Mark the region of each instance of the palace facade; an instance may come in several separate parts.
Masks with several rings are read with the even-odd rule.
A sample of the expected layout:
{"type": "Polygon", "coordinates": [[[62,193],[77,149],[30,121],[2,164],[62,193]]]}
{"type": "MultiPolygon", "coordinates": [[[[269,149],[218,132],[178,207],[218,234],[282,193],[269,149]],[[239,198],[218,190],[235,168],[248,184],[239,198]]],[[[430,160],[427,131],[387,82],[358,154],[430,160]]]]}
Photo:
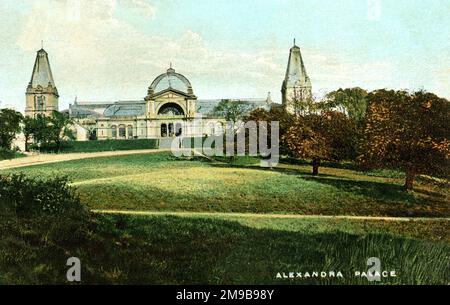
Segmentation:
{"type": "MultiPolygon", "coordinates": [[[[77,140],[83,141],[95,138],[100,140],[109,139],[156,139],[169,138],[177,136],[194,137],[222,134],[224,119],[215,115],[213,110],[222,100],[201,100],[195,95],[193,86],[187,78],[170,67],[166,72],[156,77],[147,89],[147,93],[142,100],[95,102],[75,100],[66,111],[73,120],[77,140]]],[[[43,49],[38,51],[31,79],[26,91],[26,105],[25,114],[29,116],[40,114],[48,115],[54,110],[59,111],[58,99],[59,95],[53,77],[47,52],[43,49]]],[[[311,84],[304,65],[299,48],[294,44],[290,51],[289,60],[285,78],[282,85],[282,101],[287,110],[294,113],[294,104],[299,98],[305,98],[311,94],[311,84]]],[[[268,98],[252,99],[235,99],[231,102],[247,103],[249,109],[260,108],[269,109],[273,104],[269,93],[268,98]]]]}

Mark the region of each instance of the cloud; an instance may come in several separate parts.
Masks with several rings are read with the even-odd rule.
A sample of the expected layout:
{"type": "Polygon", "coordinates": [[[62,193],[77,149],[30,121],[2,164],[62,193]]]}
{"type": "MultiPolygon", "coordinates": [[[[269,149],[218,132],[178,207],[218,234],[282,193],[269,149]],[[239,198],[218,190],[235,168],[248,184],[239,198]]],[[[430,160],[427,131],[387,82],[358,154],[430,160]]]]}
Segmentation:
{"type": "Polygon", "coordinates": [[[132,8],[130,9],[132,9],[141,14],[142,14],[147,17],[154,17],[156,10],[155,6],[150,3],[150,2],[143,0],[123,0],[121,1],[127,4],[132,8]]]}
{"type": "MultiPolygon", "coordinates": [[[[187,28],[182,35],[174,38],[162,34],[152,35],[146,33],[117,17],[116,11],[119,5],[127,5],[141,15],[135,18],[155,17],[156,10],[150,2],[140,0],[124,1],[105,0],[101,1],[50,0],[36,2],[27,16],[17,42],[20,48],[33,54],[42,38],[49,53],[55,80],[59,90],[64,108],[77,94],[80,100],[99,100],[140,99],[144,97],[148,87],[155,77],[164,72],[171,61],[178,72],[183,73],[191,80],[196,94],[201,98],[265,97],[268,91],[272,91],[274,100],[282,100],[279,95],[288,57],[288,50],[277,46],[251,51],[245,51],[238,49],[223,49],[207,46],[201,34],[187,28]]],[[[371,88],[384,87],[396,81],[396,72],[393,64],[386,62],[355,63],[353,57],[334,54],[326,54],[320,50],[301,48],[307,70],[312,80],[314,90],[322,89],[331,90],[341,87],[360,86],[371,83],[371,88]]]]}
{"type": "MultiPolygon", "coordinates": [[[[145,95],[147,87],[155,77],[166,70],[172,61],[175,68],[189,77],[200,92],[207,92],[204,96],[209,97],[221,94],[234,96],[247,95],[264,96],[271,84],[273,75],[282,75],[282,67],[274,59],[275,51],[244,52],[237,50],[220,50],[206,47],[203,39],[200,34],[188,29],[179,37],[175,38],[146,34],[115,16],[116,1],[104,1],[40,1],[34,5],[27,18],[17,42],[21,49],[31,52],[35,51],[40,39],[45,40],[45,47],[49,53],[56,82],[62,97],[78,95],[82,98],[93,99],[114,99],[141,98],[145,95]]],[[[129,3],[145,11],[149,15],[154,14],[154,9],[145,1],[136,0],[129,3]]]]}

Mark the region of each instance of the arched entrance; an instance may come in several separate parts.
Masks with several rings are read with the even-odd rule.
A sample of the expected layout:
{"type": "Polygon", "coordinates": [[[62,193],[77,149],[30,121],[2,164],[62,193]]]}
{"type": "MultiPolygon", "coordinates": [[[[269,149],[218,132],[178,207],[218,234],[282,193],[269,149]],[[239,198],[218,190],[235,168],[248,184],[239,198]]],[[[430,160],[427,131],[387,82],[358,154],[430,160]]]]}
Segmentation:
{"type": "Polygon", "coordinates": [[[163,105],[162,105],[158,112],[158,115],[163,116],[181,116],[185,114],[184,111],[181,106],[175,103],[167,103],[163,105]]]}

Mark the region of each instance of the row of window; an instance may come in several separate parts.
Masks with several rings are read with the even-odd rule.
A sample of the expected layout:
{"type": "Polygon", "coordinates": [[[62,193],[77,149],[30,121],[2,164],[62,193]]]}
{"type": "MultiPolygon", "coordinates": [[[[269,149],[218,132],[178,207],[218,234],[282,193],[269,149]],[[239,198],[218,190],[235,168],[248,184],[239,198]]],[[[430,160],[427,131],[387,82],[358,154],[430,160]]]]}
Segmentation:
{"type": "Polygon", "coordinates": [[[125,125],[119,125],[118,129],[117,126],[114,125],[111,127],[112,131],[112,138],[117,138],[117,136],[118,134],[120,138],[126,138],[124,137],[132,138],[133,136],[133,127],[132,125],[128,125],[128,129],[125,125]],[[127,128],[128,130],[128,136],[127,133],[127,128]]]}
{"type": "Polygon", "coordinates": [[[177,123],[175,126],[175,131],[174,128],[174,124],[172,123],[167,124],[163,123],[162,125],[161,123],[161,137],[171,137],[175,135],[176,136],[181,136],[182,134],[182,127],[181,123],[177,123]]]}
{"type": "MultiPolygon", "coordinates": [[[[162,123],[160,129],[161,138],[162,137],[182,136],[182,124],[177,122],[175,126],[173,123],[162,123]]],[[[133,138],[133,126],[131,125],[125,126],[127,125],[120,125],[117,127],[116,125],[111,126],[112,134],[112,138],[133,138]]],[[[218,134],[223,132],[223,128],[221,123],[210,123],[209,126],[211,134],[218,134]]],[[[103,129],[100,134],[103,135],[103,129]]]]}

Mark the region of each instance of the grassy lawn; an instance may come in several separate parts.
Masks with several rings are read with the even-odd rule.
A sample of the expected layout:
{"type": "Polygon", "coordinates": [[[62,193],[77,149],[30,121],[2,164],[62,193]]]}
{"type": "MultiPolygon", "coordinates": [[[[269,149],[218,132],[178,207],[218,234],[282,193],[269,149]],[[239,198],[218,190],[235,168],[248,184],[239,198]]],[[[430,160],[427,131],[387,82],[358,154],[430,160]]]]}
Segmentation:
{"type": "Polygon", "coordinates": [[[346,215],[450,217],[450,193],[447,188],[427,181],[418,181],[415,193],[407,194],[402,191],[403,178],[398,173],[382,172],[365,173],[345,168],[323,167],[319,177],[310,176],[310,166],[305,164],[282,164],[275,170],[263,169],[257,166],[258,160],[247,158],[237,159],[234,165],[197,159],[193,160],[176,159],[168,153],[159,153],[86,159],[0,171],[0,173],[21,172],[40,177],[47,177],[53,175],[65,175],[69,177],[78,191],[84,204],[95,209],[181,211],[237,212],[303,214],[346,215]]]}
{"type": "Polygon", "coordinates": [[[65,283],[66,259],[72,256],[80,258],[82,265],[82,283],[164,284],[369,284],[366,278],[354,277],[355,270],[367,271],[366,261],[370,257],[380,257],[382,270],[395,270],[397,277],[383,279],[380,284],[448,284],[449,223],[445,221],[430,221],[425,224],[414,222],[405,222],[400,225],[390,222],[379,222],[376,227],[361,221],[333,220],[286,220],[268,221],[258,218],[234,219],[203,217],[167,217],[107,216],[96,218],[96,231],[58,233],[36,232],[26,225],[23,229],[0,222],[8,237],[0,239],[0,284],[23,283],[65,283]],[[305,273],[315,271],[341,271],[345,278],[312,279],[279,279],[277,273],[300,272],[305,273]],[[65,238],[66,234],[72,234],[70,239],[65,238]],[[429,237],[436,241],[430,242],[429,237]]]}
{"type": "Polygon", "coordinates": [[[395,270],[397,276],[383,279],[379,284],[449,284],[450,221],[444,219],[400,221],[365,220],[326,218],[280,218],[257,215],[229,215],[225,213],[269,213],[326,215],[415,216],[450,217],[449,190],[431,180],[420,180],[414,193],[406,194],[401,190],[403,175],[393,171],[360,172],[345,166],[323,167],[319,177],[310,176],[310,166],[305,164],[281,164],[275,171],[257,167],[258,159],[239,158],[232,165],[217,161],[177,159],[167,153],[156,153],[85,159],[0,171],[0,174],[21,172],[37,177],[68,175],[86,207],[98,209],[200,212],[223,212],[215,215],[154,216],[92,215],[86,220],[59,218],[29,218],[0,217],[0,284],[66,284],[67,258],[73,256],[80,258],[82,263],[82,283],[151,284],[370,284],[365,277],[354,277],[354,271],[368,271],[367,258],[380,257],[382,270],[395,270]],[[277,273],[310,272],[340,271],[345,278],[299,278],[291,279],[277,278],[277,273]]]}

